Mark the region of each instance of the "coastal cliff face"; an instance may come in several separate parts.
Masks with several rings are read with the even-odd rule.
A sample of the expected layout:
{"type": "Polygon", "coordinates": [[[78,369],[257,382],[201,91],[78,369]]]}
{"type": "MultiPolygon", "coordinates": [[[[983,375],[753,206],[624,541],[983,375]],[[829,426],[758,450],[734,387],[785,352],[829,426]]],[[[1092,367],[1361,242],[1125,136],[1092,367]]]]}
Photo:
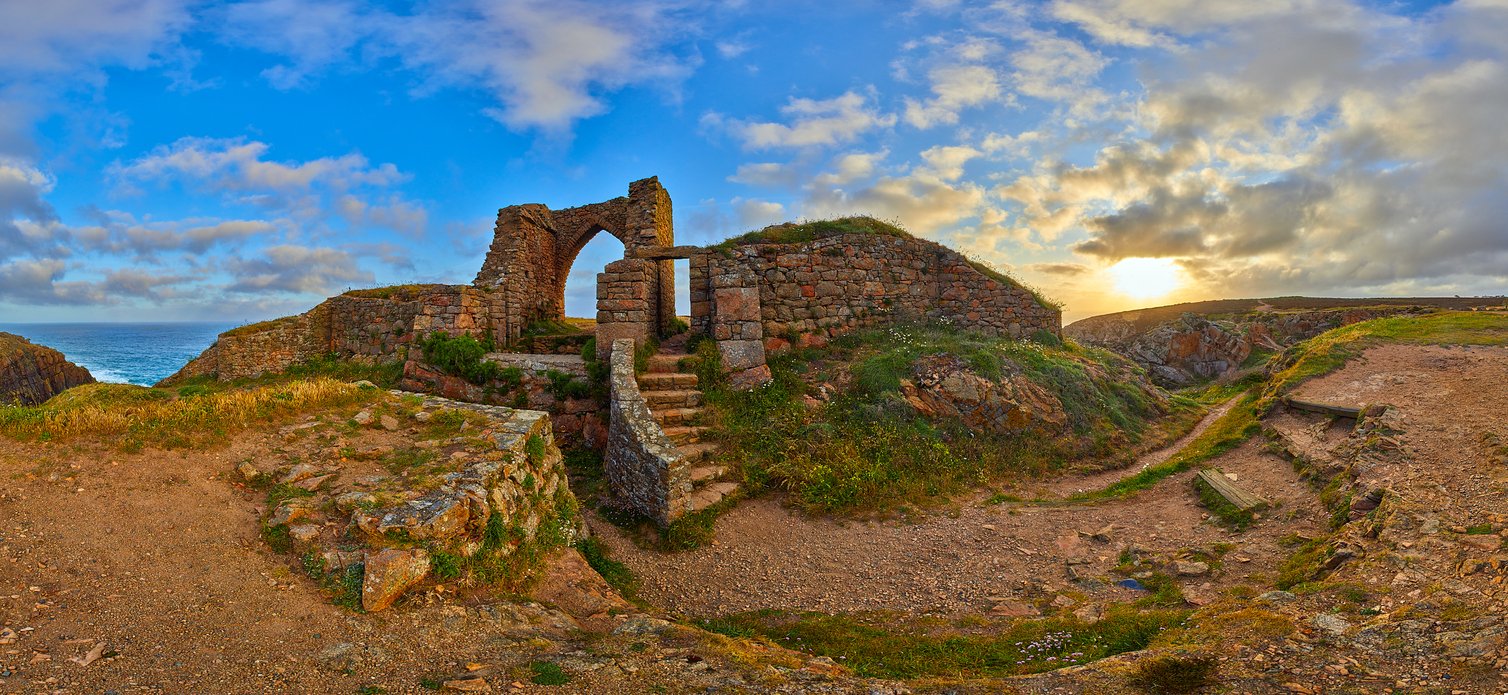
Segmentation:
{"type": "Polygon", "coordinates": [[[27,339],[8,333],[0,333],[0,404],[36,405],[67,389],[96,381],[87,370],[67,361],[63,354],[50,348],[30,343],[27,339]]]}
{"type": "Polygon", "coordinates": [[[1160,320],[1159,309],[1108,315],[1082,320],[1064,328],[1065,335],[1081,343],[1105,348],[1125,355],[1145,368],[1158,384],[1167,387],[1183,387],[1216,378],[1236,370],[1257,350],[1279,351],[1287,346],[1331,329],[1370,319],[1399,314],[1426,313],[1435,309],[1422,306],[1391,306],[1288,312],[1264,311],[1259,310],[1205,315],[1188,312],[1170,320],[1160,320]]]}

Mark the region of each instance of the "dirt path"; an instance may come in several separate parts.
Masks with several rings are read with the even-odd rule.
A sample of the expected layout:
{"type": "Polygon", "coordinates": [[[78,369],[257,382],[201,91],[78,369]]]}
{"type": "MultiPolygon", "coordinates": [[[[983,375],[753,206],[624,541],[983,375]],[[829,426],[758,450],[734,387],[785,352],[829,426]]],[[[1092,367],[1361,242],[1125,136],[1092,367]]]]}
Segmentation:
{"type": "Polygon", "coordinates": [[[1143,455],[1131,465],[1084,476],[1066,476],[1050,481],[1033,492],[1037,498],[1063,498],[1077,493],[1102,489],[1131,476],[1148,467],[1159,464],[1167,460],[1199,436],[1233,407],[1239,396],[1218,405],[1205,415],[1187,434],[1165,447],[1143,455]]]}
{"type": "Polygon", "coordinates": [[[503,691],[642,693],[668,682],[699,692],[741,682],[738,671],[692,636],[657,637],[668,625],[618,636],[605,633],[622,624],[624,611],[605,612],[613,603],[601,579],[572,553],[561,554],[538,592],[556,608],[503,598],[415,596],[380,614],[358,614],[333,606],[287,556],[275,555],[259,537],[261,494],[237,489],[227,475],[238,461],[251,459],[270,467],[283,440],[253,432],[213,451],[122,454],[66,445],[22,444],[0,437],[0,693],[424,693],[444,679],[483,676],[503,691]],[[530,685],[532,661],[558,663],[573,682],[546,689],[530,685]],[[585,652],[583,629],[600,631],[585,652]]]}
{"type": "MultiPolygon", "coordinates": [[[[641,595],[655,605],[693,617],[765,608],[835,611],[886,609],[920,613],[987,613],[1001,604],[1020,604],[1058,592],[1069,592],[1090,602],[1132,599],[1135,593],[1114,586],[1110,571],[1124,546],[1133,545],[1162,554],[1232,542],[1225,573],[1189,580],[1189,593],[1209,595],[1251,573],[1270,571],[1287,553],[1273,540],[1291,532],[1313,532],[1323,517],[1309,490],[1285,462],[1252,442],[1222,457],[1220,465],[1264,496],[1284,502],[1282,518],[1270,520],[1261,533],[1235,534],[1208,522],[1191,489],[1188,473],[1166,479],[1153,490],[1128,500],[1079,506],[985,505],[978,499],[952,515],[934,515],[919,522],[842,522],[792,511],[770,496],[746,502],[718,520],[714,546],[671,555],[638,548],[614,526],[594,517],[591,526],[641,578],[641,595]],[[1081,571],[1099,581],[1071,582],[1066,571],[1071,558],[1081,571]],[[1110,541],[1094,541],[1092,534],[1111,526],[1110,541]]],[[[1166,459],[1176,448],[1151,453],[1137,467],[1166,459]]],[[[1212,422],[1208,418],[1187,439],[1212,422]]]]}

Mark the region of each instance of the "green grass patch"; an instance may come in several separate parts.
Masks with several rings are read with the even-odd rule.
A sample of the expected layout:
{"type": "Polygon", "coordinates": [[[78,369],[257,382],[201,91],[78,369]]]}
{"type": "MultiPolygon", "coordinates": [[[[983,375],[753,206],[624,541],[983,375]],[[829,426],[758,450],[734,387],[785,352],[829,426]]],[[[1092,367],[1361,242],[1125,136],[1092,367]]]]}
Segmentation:
{"type": "Polygon", "coordinates": [[[629,567],[623,563],[612,559],[609,555],[606,547],[598,538],[588,538],[577,542],[576,547],[591,567],[611,586],[626,599],[637,600],[638,580],[629,567]]]}
{"type": "Polygon", "coordinates": [[[530,682],[537,685],[553,686],[571,683],[571,677],[556,663],[547,661],[534,661],[529,666],[531,673],[530,682]]]}
{"type": "MultiPolygon", "coordinates": [[[[746,489],[779,488],[788,491],[802,506],[821,511],[889,512],[901,505],[938,500],[1005,476],[1038,475],[1062,469],[1077,460],[1128,461],[1138,446],[1170,439],[1170,429],[1193,424],[1199,408],[1191,403],[1170,401],[1139,378],[1140,369],[1110,352],[1067,343],[1048,344],[979,335],[942,325],[904,325],[846,335],[823,348],[797,349],[770,359],[773,382],[751,391],[737,392],[717,386],[706,389],[728,460],[740,460],[746,489]],[[902,381],[916,379],[912,368],[920,359],[943,356],[982,378],[997,382],[1022,377],[1059,402],[1066,421],[1060,426],[1034,426],[1011,432],[982,431],[957,421],[923,415],[902,396],[902,381]],[[815,383],[847,385],[817,406],[804,399],[815,383]]],[[[697,350],[716,351],[705,342],[697,350]]]]}
{"type": "Polygon", "coordinates": [[[1166,631],[1182,628],[1191,612],[1182,610],[1144,610],[1122,605],[1110,607],[1101,620],[1090,624],[1069,616],[993,624],[982,630],[977,618],[967,624],[941,623],[934,619],[914,619],[891,613],[867,613],[835,615],[764,610],[697,622],[702,628],[736,637],[763,636],[789,648],[831,658],[863,677],[910,679],[932,676],[959,678],[1001,677],[1034,673],[1095,661],[1112,655],[1144,649],[1166,631]]]}

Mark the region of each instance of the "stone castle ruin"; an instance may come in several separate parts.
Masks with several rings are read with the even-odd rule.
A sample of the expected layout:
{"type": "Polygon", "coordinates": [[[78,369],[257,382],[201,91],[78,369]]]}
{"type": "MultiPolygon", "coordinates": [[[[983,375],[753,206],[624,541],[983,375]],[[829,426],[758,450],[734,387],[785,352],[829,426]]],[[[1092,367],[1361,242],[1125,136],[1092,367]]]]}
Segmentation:
{"type": "Polygon", "coordinates": [[[982,333],[1023,337],[1042,330],[1061,335],[1061,313],[1018,284],[939,244],[906,235],[844,234],[784,244],[759,236],[716,247],[675,246],[670,195],[654,177],[630,183],[627,197],[560,210],[533,203],[500,209],[493,240],[478,275],[470,286],[414,285],[353,291],[327,300],[306,313],[231,330],[165,384],[197,376],[232,379],[280,371],[303,361],[330,356],[386,363],[404,361],[403,388],[459,399],[549,411],[558,440],[603,449],[605,473],[616,504],[663,524],[717,502],[737,485],[720,479],[726,468],[715,465],[715,446],[698,441],[700,401],[695,375],[680,373],[678,355],[651,357],[649,374],[635,374],[632,353],[669,334],[675,319],[674,259],[690,261],[690,331],[715,341],[731,383],[744,388],[769,379],[766,356],[795,344],[812,345],[853,330],[905,320],[937,320],[982,333]],[[561,379],[588,379],[583,355],[494,352],[485,358],[523,375],[506,387],[471,384],[427,366],[415,345],[435,332],[488,338],[497,346],[519,346],[533,324],[564,318],[565,283],[579,251],[601,231],[623,242],[625,258],[608,264],[597,277],[596,358],[610,366],[608,404],[560,390],[561,379]]]}

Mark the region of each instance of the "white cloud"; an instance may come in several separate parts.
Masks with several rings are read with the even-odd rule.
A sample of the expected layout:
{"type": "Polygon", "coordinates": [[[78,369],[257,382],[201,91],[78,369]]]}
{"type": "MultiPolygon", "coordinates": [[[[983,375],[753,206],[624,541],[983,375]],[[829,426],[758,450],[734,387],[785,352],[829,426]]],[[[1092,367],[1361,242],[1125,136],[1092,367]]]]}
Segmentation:
{"type": "Polygon", "coordinates": [[[366,58],[390,58],[421,75],[421,92],[447,87],[482,90],[500,105],[482,111],[510,128],[563,131],[579,120],[608,110],[602,95],[636,84],[674,90],[696,61],[676,54],[675,45],[693,25],[681,18],[682,5],[650,1],[605,3],[582,0],[466,0],[418,5],[411,14],[400,14],[340,1],[259,0],[229,9],[228,38],[290,60],[263,73],[278,88],[302,86],[329,67],[346,62],[356,53],[366,58]]]}
{"type": "Polygon", "coordinates": [[[795,184],[799,174],[791,165],[772,162],[758,162],[739,165],[734,175],[728,177],[728,181],[757,186],[770,187],[791,185],[795,184]]]}
{"type": "Polygon", "coordinates": [[[1047,34],[1037,34],[1026,40],[1024,48],[1013,53],[1010,60],[1013,67],[1012,80],[1015,87],[1021,94],[1049,101],[1090,104],[1103,98],[1099,90],[1088,87],[1108,63],[1107,59],[1091,51],[1077,41],[1047,34]]]}
{"type": "Polygon", "coordinates": [[[279,245],[264,249],[262,257],[230,260],[226,265],[236,279],[227,289],[231,292],[248,293],[284,292],[289,293],[330,294],[349,285],[370,284],[375,279],[372,274],[359,268],[352,254],[333,248],[314,248],[297,245],[279,245]]]}
{"type": "Polygon", "coordinates": [[[918,128],[925,129],[940,125],[957,124],[961,110],[1002,99],[1003,90],[996,71],[986,65],[947,65],[934,68],[928,74],[932,97],[923,101],[907,97],[905,101],[905,119],[907,123],[918,128]]]}
{"type": "Polygon", "coordinates": [[[955,181],[963,176],[963,167],[967,162],[980,156],[981,152],[971,147],[963,146],[935,146],[922,152],[921,157],[926,163],[931,172],[944,181],[955,181]]]}
{"type": "Polygon", "coordinates": [[[322,185],[344,190],[367,185],[388,186],[408,179],[390,162],[373,167],[365,157],[357,153],[298,162],[265,161],[264,156],[270,148],[266,143],[241,139],[217,139],[188,137],[155,149],[132,162],[112,168],[112,173],[120,178],[144,181],[192,180],[216,189],[231,191],[300,190],[322,185]]]}
{"type": "Polygon", "coordinates": [[[753,199],[744,199],[735,197],[731,202],[736,214],[737,223],[741,228],[750,229],[760,228],[781,222],[785,220],[785,208],[783,204],[776,202],[753,199]]]}
{"type": "Polygon", "coordinates": [[[792,98],[779,111],[789,119],[786,123],[729,121],[729,125],[746,149],[801,148],[829,146],[851,142],[864,132],[893,126],[896,120],[894,114],[884,114],[871,104],[868,96],[850,90],[837,97],[824,100],[792,98]]]}
{"type": "Polygon", "coordinates": [[[833,161],[831,170],[814,178],[813,183],[820,187],[842,186],[855,181],[866,179],[874,175],[878,164],[888,156],[889,150],[882,150],[877,152],[861,153],[849,153],[839,156],[833,161]]]}
{"type": "Polygon", "coordinates": [[[13,76],[71,72],[104,64],[120,64],[134,68],[146,67],[154,52],[190,23],[186,3],[182,0],[132,0],[121,2],[94,0],[44,0],[0,3],[0,73],[13,76]]]}

